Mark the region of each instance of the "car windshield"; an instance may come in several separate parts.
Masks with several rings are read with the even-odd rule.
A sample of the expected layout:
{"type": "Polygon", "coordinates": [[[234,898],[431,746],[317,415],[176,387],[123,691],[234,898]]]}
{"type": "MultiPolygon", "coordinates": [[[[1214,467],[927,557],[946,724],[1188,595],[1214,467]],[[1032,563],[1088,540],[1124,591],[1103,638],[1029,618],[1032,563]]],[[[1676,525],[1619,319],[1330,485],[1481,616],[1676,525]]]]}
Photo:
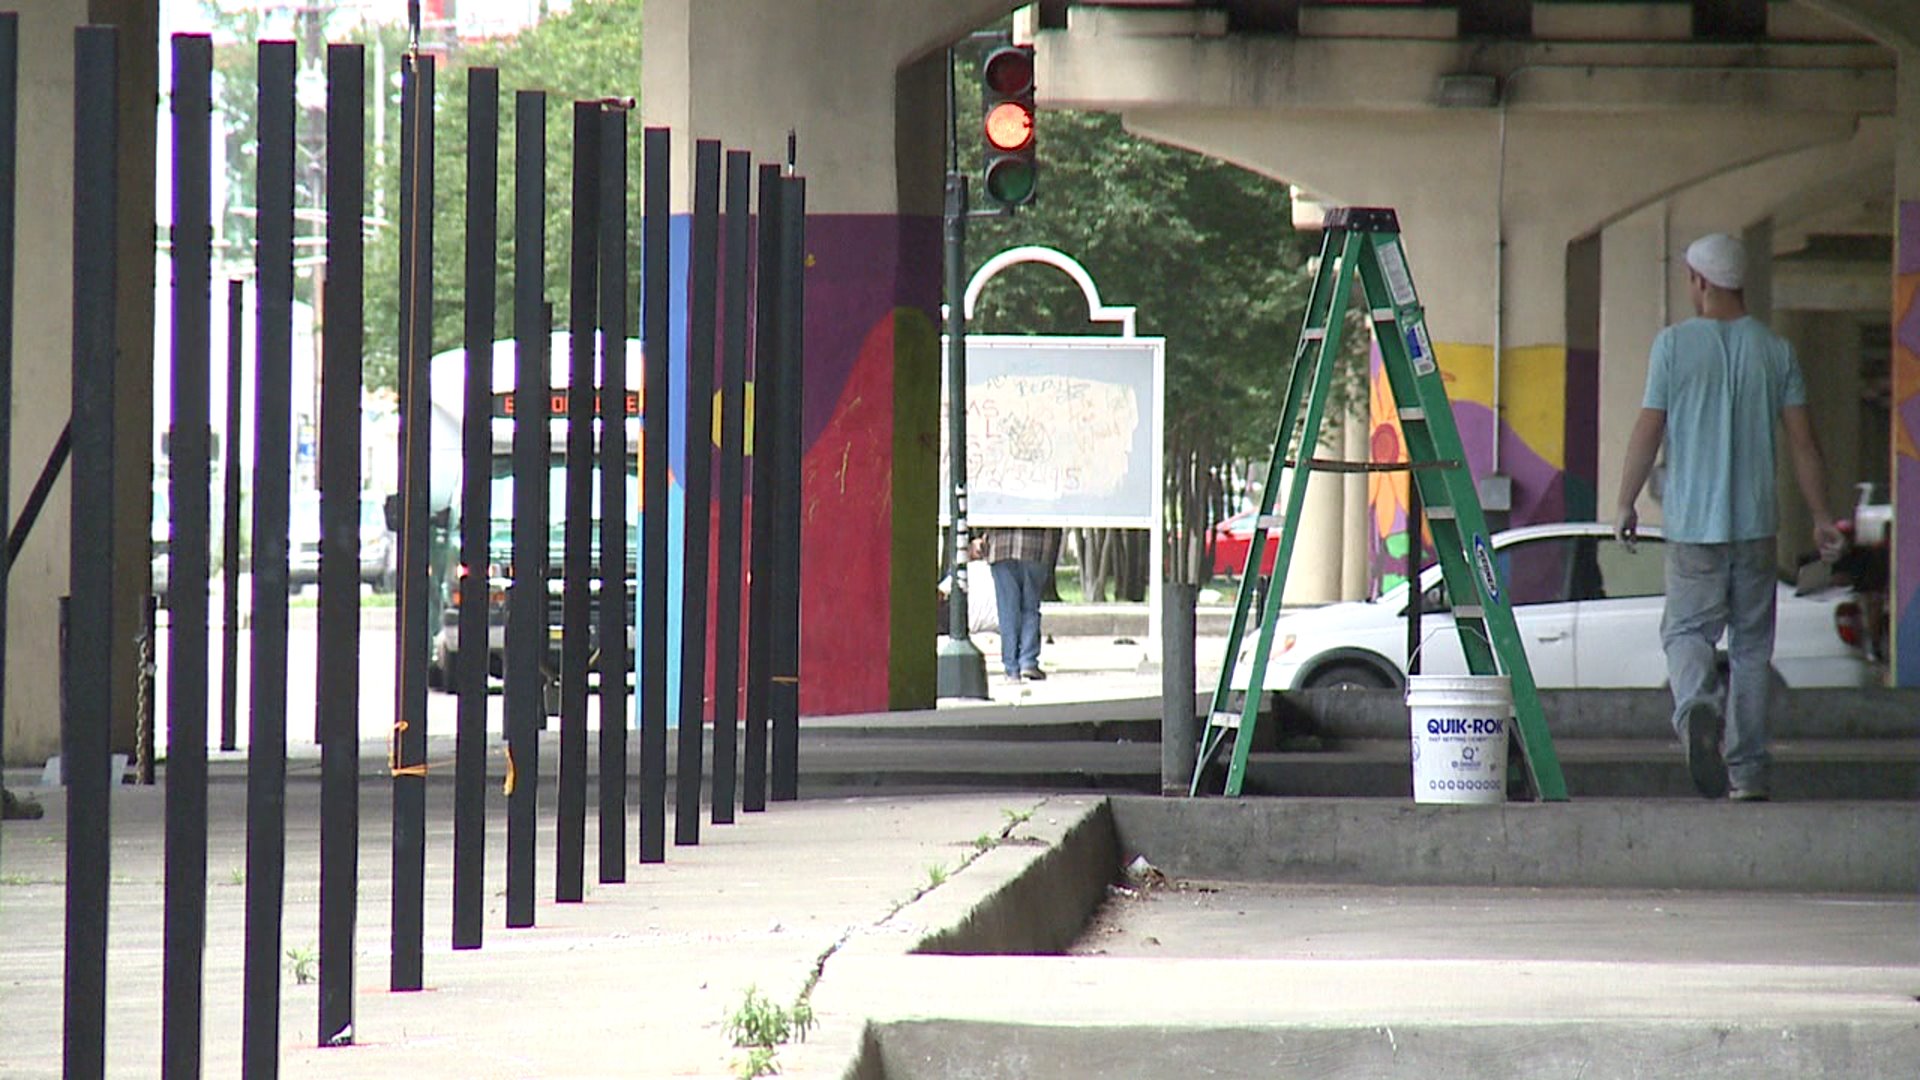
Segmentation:
{"type": "MultiPolygon", "coordinates": [[[[513,534],[514,477],[504,472],[493,475],[490,485],[490,543],[496,551],[511,548],[513,534]]],[[[548,520],[549,543],[556,546],[564,543],[567,514],[566,499],[567,470],[563,461],[551,464],[548,476],[548,520]]],[[[630,469],[623,478],[626,495],[626,520],[630,547],[637,544],[640,508],[639,480],[636,472],[630,469]]],[[[591,520],[597,523],[601,516],[601,472],[596,466],[590,478],[591,520]]],[[[596,529],[592,540],[597,547],[598,537],[596,529]]]]}

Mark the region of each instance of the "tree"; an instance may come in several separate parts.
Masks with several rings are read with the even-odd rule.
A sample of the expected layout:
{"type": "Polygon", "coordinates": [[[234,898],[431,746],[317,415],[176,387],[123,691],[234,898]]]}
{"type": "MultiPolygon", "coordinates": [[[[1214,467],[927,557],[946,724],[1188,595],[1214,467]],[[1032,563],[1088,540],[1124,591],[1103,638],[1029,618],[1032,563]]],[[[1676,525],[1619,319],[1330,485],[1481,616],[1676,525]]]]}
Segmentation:
{"type": "MultiPolygon", "coordinates": [[[[1113,115],[1060,110],[1039,115],[1040,199],[1013,217],[979,222],[969,229],[970,272],[1006,246],[1035,243],[1057,247],[1083,262],[1109,299],[1138,305],[1139,333],[1166,337],[1166,521],[1175,543],[1167,570],[1176,581],[1203,582],[1211,562],[1203,537],[1229,508],[1234,462],[1269,451],[1311,281],[1308,264],[1318,239],[1294,231],[1286,186],[1235,166],[1129,135],[1113,115]]],[[[1038,265],[1009,268],[982,297],[970,327],[984,333],[1087,333],[1085,304],[1077,288],[1056,272],[1038,265]]],[[[972,65],[964,65],[958,100],[962,118],[962,165],[972,165],[966,121],[978,89],[968,85],[972,65]]],[[[1335,395],[1339,404],[1364,401],[1364,367],[1349,363],[1335,395]]],[[[1132,556],[1145,565],[1143,547],[1132,556]]]]}
{"type": "MultiPolygon", "coordinates": [[[[453,53],[436,71],[433,351],[456,347],[463,339],[467,101],[465,72],[474,67],[498,67],[501,85],[495,338],[511,333],[515,221],[513,189],[517,89],[546,91],[546,295],[555,302],[555,326],[567,325],[573,101],[623,96],[637,99],[641,45],[641,6],[638,0],[578,0],[569,12],[543,21],[511,40],[485,44],[453,53]]],[[[381,229],[367,246],[367,384],[389,388],[397,386],[399,236],[396,228],[381,229]]],[[[388,124],[387,174],[381,184],[387,200],[375,213],[397,224],[399,209],[400,128],[397,89],[392,96],[393,119],[388,124]]],[[[641,186],[641,132],[635,112],[627,124],[629,222],[637,221],[641,186]]],[[[628,229],[628,264],[636,273],[640,264],[640,230],[628,229]]],[[[637,294],[630,288],[627,326],[637,328],[637,294]]]]}
{"type": "MultiPolygon", "coordinates": [[[[578,0],[568,13],[547,19],[512,39],[464,47],[457,41],[436,45],[434,185],[434,352],[459,345],[463,330],[467,105],[466,71],[488,65],[501,70],[496,336],[508,331],[512,319],[514,92],[522,88],[546,90],[546,293],[556,301],[556,325],[566,324],[573,100],[638,95],[642,5],[636,0],[578,0]]],[[[257,39],[278,34],[299,39],[302,68],[324,73],[323,41],[380,45],[385,67],[369,61],[367,102],[385,115],[367,131],[384,130],[384,144],[373,148],[368,165],[368,215],[374,226],[365,248],[366,385],[371,389],[397,389],[400,153],[400,70],[408,31],[399,24],[360,24],[329,28],[311,7],[290,23],[272,22],[255,10],[216,11],[216,103],[231,134],[227,164],[230,198],[223,214],[226,258],[241,267],[252,263],[254,168],[257,144],[257,39]]],[[[324,110],[304,104],[297,112],[296,208],[316,211],[324,205],[324,110]]],[[[641,133],[636,119],[629,119],[629,220],[638,218],[641,133]]],[[[318,237],[323,227],[317,217],[297,223],[298,235],[318,237]]],[[[629,234],[629,267],[639,267],[639,232],[629,234]]],[[[637,325],[637,313],[629,310],[628,326],[637,325]]]]}

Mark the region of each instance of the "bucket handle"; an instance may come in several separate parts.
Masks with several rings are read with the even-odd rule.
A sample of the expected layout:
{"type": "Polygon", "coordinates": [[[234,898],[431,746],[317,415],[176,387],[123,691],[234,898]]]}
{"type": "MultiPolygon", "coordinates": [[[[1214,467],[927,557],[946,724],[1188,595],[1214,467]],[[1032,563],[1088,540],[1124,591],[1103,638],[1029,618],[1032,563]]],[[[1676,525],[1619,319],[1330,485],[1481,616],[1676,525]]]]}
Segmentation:
{"type": "MultiPolygon", "coordinates": [[[[1408,658],[1407,667],[1411,669],[1414,660],[1436,634],[1460,631],[1459,625],[1456,621],[1453,625],[1437,627],[1427,631],[1408,658]]],[[[1469,627],[1467,631],[1481,637],[1482,641],[1488,646],[1490,652],[1494,651],[1489,638],[1479,630],[1469,627]]],[[[1496,662],[1499,654],[1495,652],[1496,662]]]]}

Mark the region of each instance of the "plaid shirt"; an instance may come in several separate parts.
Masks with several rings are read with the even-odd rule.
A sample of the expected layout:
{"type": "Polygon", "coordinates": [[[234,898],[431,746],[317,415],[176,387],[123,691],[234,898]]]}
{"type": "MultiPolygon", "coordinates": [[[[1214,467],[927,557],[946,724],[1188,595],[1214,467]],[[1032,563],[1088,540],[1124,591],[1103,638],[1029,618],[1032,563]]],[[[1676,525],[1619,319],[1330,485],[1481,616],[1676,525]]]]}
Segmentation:
{"type": "Polygon", "coordinates": [[[1051,539],[1050,530],[1041,528],[994,528],[985,530],[986,548],[986,560],[990,563],[1013,560],[1044,562],[1049,557],[1051,539]]]}

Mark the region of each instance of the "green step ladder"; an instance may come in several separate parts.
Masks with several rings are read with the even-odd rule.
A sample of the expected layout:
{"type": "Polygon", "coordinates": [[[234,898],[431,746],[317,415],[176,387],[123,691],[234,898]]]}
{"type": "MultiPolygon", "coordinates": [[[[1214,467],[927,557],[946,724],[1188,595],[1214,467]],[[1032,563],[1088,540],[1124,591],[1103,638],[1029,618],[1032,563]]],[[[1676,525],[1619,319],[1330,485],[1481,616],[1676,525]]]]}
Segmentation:
{"type": "Polygon", "coordinates": [[[1228,639],[1222,671],[1210,705],[1189,794],[1200,795],[1215,759],[1230,740],[1232,749],[1223,794],[1240,796],[1257,725],[1276,622],[1311,471],[1381,471],[1380,467],[1311,458],[1319,439],[1356,272],[1411,460],[1388,468],[1411,471],[1437,552],[1470,672],[1510,677],[1519,758],[1534,798],[1562,802],[1568,797],[1529,665],[1496,564],[1482,510],[1405,257],[1396,212],[1385,208],[1336,208],[1327,213],[1322,250],[1290,376],[1228,639]],[[1264,597],[1247,690],[1236,712],[1232,705],[1232,686],[1270,530],[1278,528],[1279,546],[1264,597]],[[1283,466],[1294,467],[1284,515],[1273,514],[1283,466]]]}

